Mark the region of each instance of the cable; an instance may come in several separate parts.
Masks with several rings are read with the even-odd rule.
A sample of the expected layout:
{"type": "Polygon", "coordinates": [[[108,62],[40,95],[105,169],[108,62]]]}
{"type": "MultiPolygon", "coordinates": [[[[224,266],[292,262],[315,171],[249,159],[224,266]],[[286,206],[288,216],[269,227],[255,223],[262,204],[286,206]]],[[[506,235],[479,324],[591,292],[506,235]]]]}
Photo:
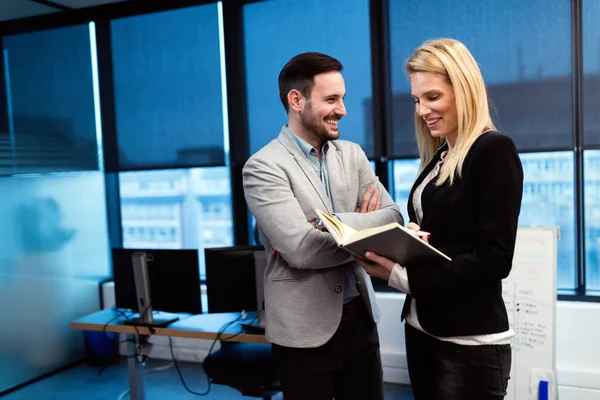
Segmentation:
{"type": "MultiPolygon", "coordinates": [[[[136,324],[132,324],[136,332],[136,336],[138,340],[132,339],[120,340],[111,338],[106,331],[107,326],[113,321],[121,317],[125,319],[129,319],[133,313],[128,315],[120,309],[113,307],[113,311],[117,312],[119,315],[111,319],[104,325],[103,330],[105,334],[109,339],[117,342],[118,343],[132,342],[137,345],[134,349],[134,355],[127,355],[126,358],[134,358],[137,363],[144,364],[150,358],[143,354],[143,346],[150,344],[148,340],[148,335],[141,335],[136,324]]],[[[147,374],[150,373],[163,371],[172,368],[175,364],[173,361],[165,366],[154,368],[143,372],[147,374]]],[[[118,396],[117,400],[123,400],[128,395],[130,390],[126,389],[118,396]]],[[[151,303],[142,312],[140,318],[143,321],[144,316],[146,315],[151,307],[151,303]]],[[[153,326],[147,326],[151,334],[155,333],[153,326]]],[[[152,314],[157,314],[154,310],[152,314]]]]}
{"type": "MultiPolygon", "coordinates": [[[[213,345],[214,345],[217,339],[227,341],[229,341],[234,338],[238,336],[243,333],[247,332],[247,329],[243,327],[242,328],[240,331],[236,333],[231,335],[231,336],[219,338],[219,337],[213,341],[213,345]]],[[[247,325],[252,325],[255,321],[257,319],[258,313],[257,316],[247,325]]],[[[208,357],[212,351],[212,345],[207,355],[208,357]]]]}
{"type": "MultiPolygon", "coordinates": [[[[211,388],[211,380],[207,375],[207,388],[205,392],[196,392],[190,389],[184,379],[181,371],[175,357],[172,343],[172,339],[169,335],[169,346],[172,358],[174,364],[180,379],[184,387],[189,393],[200,396],[206,396],[210,392],[211,388]]],[[[213,341],[209,350],[207,356],[211,354],[214,347],[216,343],[221,337],[225,330],[233,324],[241,319],[242,314],[235,319],[226,323],[218,330],[217,335],[213,341]]],[[[230,339],[236,336],[245,331],[242,329],[241,331],[225,339],[230,339]]]]}
{"type": "Polygon", "coordinates": [[[173,350],[172,339],[173,338],[169,337],[169,345],[171,356],[181,382],[186,390],[190,393],[196,395],[200,396],[204,396],[208,394],[210,392],[211,388],[211,382],[209,378],[207,376],[207,388],[205,392],[199,393],[201,392],[196,392],[190,389],[184,379],[182,373],[178,364],[175,358],[174,352],[173,350]]]}
{"type": "MultiPolygon", "coordinates": [[[[132,342],[136,345],[138,345],[134,347],[134,356],[126,356],[129,358],[134,357],[138,363],[144,363],[147,361],[148,357],[142,353],[144,352],[143,346],[148,344],[148,335],[141,335],[136,324],[132,324],[136,332],[137,340],[133,339],[127,339],[124,341],[120,341],[120,343],[126,342],[128,341],[132,342]]],[[[120,310],[115,307],[112,309],[118,313],[126,319],[129,319],[133,313],[129,315],[120,310]]],[[[142,321],[147,313],[151,308],[151,303],[145,308],[140,315],[140,320],[142,321]]],[[[155,334],[154,328],[150,326],[146,328],[148,328],[151,334],[155,334]]]]}
{"type": "MultiPolygon", "coordinates": [[[[143,335],[140,333],[136,324],[132,324],[136,332],[135,337],[132,339],[121,340],[110,337],[106,329],[110,323],[116,320],[120,317],[129,320],[134,313],[129,310],[129,314],[118,308],[112,306],[112,310],[118,314],[120,314],[112,318],[104,324],[103,329],[104,335],[110,340],[118,344],[130,342],[134,344],[134,355],[126,355],[126,359],[135,358],[137,362],[143,364],[149,359],[144,353],[144,346],[149,344],[148,335],[143,335]]],[[[141,315],[144,317],[152,305],[150,303],[143,311],[141,315]]],[[[154,328],[150,326],[147,326],[151,334],[155,334],[154,328]]],[[[97,373],[101,374],[106,366],[102,366],[97,373]]]]}
{"type": "Polygon", "coordinates": [[[117,398],[117,400],[122,400],[128,395],[130,390],[128,389],[124,390],[117,398]]]}
{"type": "MultiPolygon", "coordinates": [[[[118,344],[129,342],[131,342],[137,345],[137,347],[134,347],[134,355],[127,355],[126,358],[134,357],[138,361],[138,357],[142,350],[141,348],[140,341],[135,339],[129,339],[121,340],[117,338],[114,338],[108,335],[107,328],[110,323],[120,318],[129,319],[133,313],[128,314],[122,310],[115,307],[111,307],[112,311],[120,314],[108,320],[103,326],[102,332],[103,332],[105,337],[111,341],[118,344]]],[[[98,374],[101,375],[106,368],[107,364],[103,364],[98,370],[98,374]]],[[[137,338],[141,338],[139,332],[135,326],[137,334],[137,338]]]]}
{"type": "MultiPolygon", "coordinates": [[[[172,337],[169,336],[169,347],[172,359],[172,363],[165,367],[161,367],[150,370],[147,372],[152,372],[169,369],[171,366],[175,366],[177,372],[181,382],[184,387],[189,393],[200,396],[206,396],[211,391],[211,380],[207,375],[207,388],[205,392],[196,392],[190,389],[185,380],[175,357],[173,347],[172,337]]],[[[238,332],[227,337],[221,337],[225,330],[245,316],[242,312],[237,318],[226,323],[218,330],[217,334],[210,347],[207,356],[211,354],[218,340],[230,340],[245,332],[247,330],[243,328],[238,332]]],[[[120,394],[117,400],[123,400],[129,393],[129,389],[127,389],[120,394]]],[[[256,320],[262,310],[261,309],[250,323],[251,326],[256,320]]],[[[139,333],[135,327],[139,337],[139,333]]],[[[121,312],[118,309],[117,312],[121,312]]]]}
{"type": "Polygon", "coordinates": [[[161,367],[156,367],[145,371],[146,374],[150,374],[152,373],[165,371],[170,369],[173,368],[174,364],[175,363],[171,362],[161,367]]]}
{"type": "MultiPolygon", "coordinates": [[[[134,357],[137,363],[143,363],[147,361],[147,357],[143,353],[143,345],[148,344],[148,339],[147,335],[141,335],[138,329],[138,325],[132,324],[136,332],[136,339],[128,339],[120,342],[130,342],[134,343],[134,355],[128,355],[127,358],[134,357]]],[[[125,319],[129,319],[133,313],[129,315],[122,311],[116,308],[115,307],[115,311],[122,315],[125,319]]],[[[143,315],[149,309],[150,305],[143,311],[143,315]]]]}
{"type": "Polygon", "coordinates": [[[103,329],[104,335],[110,340],[117,343],[124,343],[130,340],[128,339],[122,341],[118,339],[115,339],[109,336],[107,330],[106,330],[108,326],[112,322],[116,320],[121,317],[125,319],[129,319],[131,316],[131,314],[127,314],[123,311],[115,307],[112,307],[112,311],[113,311],[120,314],[112,318],[104,324],[103,329]]]}

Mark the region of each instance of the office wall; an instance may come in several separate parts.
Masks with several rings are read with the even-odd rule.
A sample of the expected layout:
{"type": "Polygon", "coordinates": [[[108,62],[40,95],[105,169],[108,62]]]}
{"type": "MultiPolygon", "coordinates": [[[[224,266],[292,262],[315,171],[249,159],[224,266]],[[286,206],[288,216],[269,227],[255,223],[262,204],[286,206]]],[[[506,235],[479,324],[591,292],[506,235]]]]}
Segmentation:
{"type": "Polygon", "coordinates": [[[0,178],[0,309],[0,392],[54,370],[83,357],[83,342],[81,332],[71,332],[69,324],[71,320],[96,310],[100,307],[99,301],[98,282],[109,274],[109,254],[103,172],[85,172],[56,175],[0,178]]]}

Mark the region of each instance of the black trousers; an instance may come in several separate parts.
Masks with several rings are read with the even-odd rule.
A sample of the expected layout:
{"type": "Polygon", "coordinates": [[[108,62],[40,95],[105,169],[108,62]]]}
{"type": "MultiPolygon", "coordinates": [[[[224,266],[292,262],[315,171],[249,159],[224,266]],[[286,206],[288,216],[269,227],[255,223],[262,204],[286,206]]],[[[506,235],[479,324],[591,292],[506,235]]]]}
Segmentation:
{"type": "Polygon", "coordinates": [[[410,379],[415,400],[501,400],[505,398],[511,367],[511,345],[495,345],[465,346],[439,340],[405,323],[407,360],[410,379]]]}
{"type": "Polygon", "coordinates": [[[277,364],[285,400],[359,400],[383,400],[383,377],[379,346],[379,340],[376,326],[369,316],[364,306],[360,313],[348,318],[343,318],[338,329],[332,338],[325,345],[315,348],[291,348],[273,344],[272,348],[277,364]]]}

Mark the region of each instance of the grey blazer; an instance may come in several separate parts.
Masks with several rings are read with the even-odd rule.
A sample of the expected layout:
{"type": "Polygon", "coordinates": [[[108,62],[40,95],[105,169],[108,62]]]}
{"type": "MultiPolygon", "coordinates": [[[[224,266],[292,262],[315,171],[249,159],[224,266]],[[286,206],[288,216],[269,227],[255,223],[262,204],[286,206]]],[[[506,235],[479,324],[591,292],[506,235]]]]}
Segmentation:
{"type": "MultiPolygon", "coordinates": [[[[316,219],[315,208],[338,215],[343,222],[356,229],[367,228],[393,222],[403,223],[399,209],[383,186],[379,183],[365,154],[357,144],[340,140],[330,141],[326,157],[333,205],[327,197],[320,179],[297,143],[282,130],[279,136],[252,156],[243,167],[243,183],[246,201],[257,222],[268,258],[264,279],[265,288],[266,336],[269,341],[283,346],[305,348],[322,346],[331,338],[339,326],[343,303],[343,280],[342,265],[353,260],[349,253],[338,248],[330,234],[314,229],[310,221],[316,219]],[[354,212],[357,203],[362,197],[368,185],[376,181],[382,198],[380,210],[364,214],[354,212]],[[282,261],[270,255],[273,248],[280,253],[282,261]]],[[[343,268],[352,268],[361,294],[374,321],[379,322],[379,312],[370,278],[357,263],[353,262],[343,268]]]]}

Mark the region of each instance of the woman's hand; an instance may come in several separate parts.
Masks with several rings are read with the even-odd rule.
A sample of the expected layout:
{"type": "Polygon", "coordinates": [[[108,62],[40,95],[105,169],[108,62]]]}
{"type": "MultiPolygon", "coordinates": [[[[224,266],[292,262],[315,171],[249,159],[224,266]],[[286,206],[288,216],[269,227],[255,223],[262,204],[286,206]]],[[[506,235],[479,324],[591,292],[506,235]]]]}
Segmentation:
{"type": "MultiPolygon", "coordinates": [[[[409,229],[415,231],[415,233],[421,232],[420,226],[413,222],[409,222],[408,226],[407,224],[407,229],[409,229]]],[[[418,235],[419,238],[425,242],[428,243],[428,236],[426,236],[418,235]]]]}
{"type": "Polygon", "coordinates": [[[370,263],[364,260],[357,257],[354,257],[358,263],[362,266],[369,275],[388,281],[395,264],[394,262],[384,257],[378,255],[372,252],[366,252],[364,257],[370,261],[370,263]]]}

